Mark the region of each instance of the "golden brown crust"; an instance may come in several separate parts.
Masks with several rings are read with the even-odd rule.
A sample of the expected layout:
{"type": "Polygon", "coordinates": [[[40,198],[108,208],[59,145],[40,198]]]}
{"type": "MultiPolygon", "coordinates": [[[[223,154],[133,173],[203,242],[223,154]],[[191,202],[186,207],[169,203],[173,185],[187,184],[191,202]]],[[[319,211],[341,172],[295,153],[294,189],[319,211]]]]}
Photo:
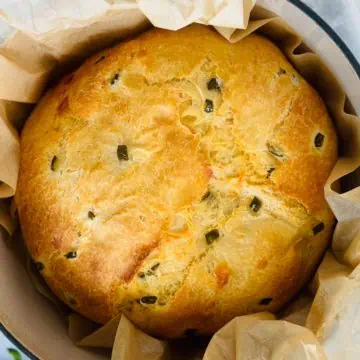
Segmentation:
{"type": "Polygon", "coordinates": [[[82,314],[103,323],[122,310],[136,325],[152,334],[164,337],[180,337],[190,328],[201,334],[210,334],[236,315],[265,310],[276,311],[299,289],[316,265],[331,235],[334,218],[324,199],[323,186],[337,158],[337,141],[334,128],[323,103],[317,94],[297,73],[278,49],[269,40],[253,34],[236,44],[230,44],[209,28],[194,25],[177,32],[154,29],[90,58],[75,72],[64,79],[42,99],[27,122],[22,133],[20,171],[16,200],[26,244],[34,260],[44,265],[43,274],[49,285],[60,298],[82,314]]]}

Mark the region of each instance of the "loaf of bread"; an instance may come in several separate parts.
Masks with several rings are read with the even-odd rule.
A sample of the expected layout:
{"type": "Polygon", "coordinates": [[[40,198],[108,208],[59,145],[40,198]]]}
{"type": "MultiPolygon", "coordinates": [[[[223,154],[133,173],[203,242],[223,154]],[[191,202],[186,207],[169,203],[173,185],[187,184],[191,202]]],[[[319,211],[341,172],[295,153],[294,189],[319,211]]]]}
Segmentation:
{"type": "Polygon", "coordinates": [[[16,199],[21,226],[27,247],[39,270],[54,293],[76,311],[103,324],[122,311],[136,326],[152,335],[167,338],[213,333],[234,317],[261,311],[277,311],[291,299],[314,271],[332,235],[334,218],[324,198],[323,187],[337,158],[337,139],[334,127],[321,98],[297,72],[273,43],[260,35],[253,34],[233,45],[207,26],[193,25],[176,32],[153,29],[90,58],[78,69],[45,94],[26,123],[21,136],[20,171],[16,199]]]}

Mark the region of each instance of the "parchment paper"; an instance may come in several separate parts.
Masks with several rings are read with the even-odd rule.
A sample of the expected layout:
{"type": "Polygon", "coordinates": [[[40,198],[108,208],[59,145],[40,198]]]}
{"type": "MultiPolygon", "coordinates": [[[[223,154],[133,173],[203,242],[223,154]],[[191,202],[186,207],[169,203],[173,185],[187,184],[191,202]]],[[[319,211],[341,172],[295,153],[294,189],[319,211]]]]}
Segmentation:
{"type": "MultiPolygon", "coordinates": [[[[301,74],[317,88],[328,106],[342,139],[341,156],[325,187],[326,197],[338,221],[331,247],[323,261],[310,288],[314,294],[303,293],[279,315],[264,313],[236,318],[214,335],[205,350],[208,340],[191,340],[181,343],[166,343],[150,337],[134,327],[124,316],[120,316],[101,328],[97,325],[77,314],[67,316],[69,334],[79,346],[113,347],[112,360],[177,359],[233,360],[256,359],[272,360],[287,359],[307,360],[318,359],[356,359],[360,358],[360,318],[357,309],[360,305],[360,188],[357,181],[350,186],[348,175],[344,193],[339,185],[344,176],[360,167],[360,119],[344,112],[345,96],[336,81],[316,55],[305,50],[298,35],[294,34],[286,24],[268,12],[255,8],[248,23],[249,14],[254,4],[254,0],[238,0],[234,1],[208,0],[197,1],[163,0],[114,1],[92,0],[85,3],[78,0],[58,2],[42,0],[14,0],[9,3],[23,5],[16,7],[0,4],[0,14],[14,27],[18,29],[0,48],[0,182],[0,198],[7,198],[13,195],[16,189],[19,155],[19,142],[16,130],[20,129],[24,117],[39,98],[49,80],[91,53],[150,26],[146,16],[156,26],[176,30],[192,22],[198,22],[216,26],[217,30],[231,42],[239,41],[253,31],[259,31],[276,42],[301,74]]],[[[11,234],[14,226],[9,215],[9,202],[1,202],[0,207],[0,223],[11,234]]],[[[49,291],[30,267],[34,285],[41,293],[51,298],[49,291]]]]}

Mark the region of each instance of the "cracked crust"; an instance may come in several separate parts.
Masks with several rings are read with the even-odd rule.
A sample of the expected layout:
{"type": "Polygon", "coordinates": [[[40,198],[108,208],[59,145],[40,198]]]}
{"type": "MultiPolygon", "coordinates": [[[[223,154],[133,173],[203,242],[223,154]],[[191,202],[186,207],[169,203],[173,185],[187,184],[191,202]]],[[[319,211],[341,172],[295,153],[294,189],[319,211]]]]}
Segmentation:
{"type": "Polygon", "coordinates": [[[334,128],[323,103],[317,94],[297,73],[278,49],[269,40],[254,34],[235,44],[230,44],[209,28],[195,25],[176,32],[154,29],[90,58],[77,70],[44,96],[25,125],[21,138],[21,160],[16,202],[27,247],[52,290],[71,307],[88,317],[104,324],[121,310],[138,326],[153,335],[171,338],[180,337],[187,333],[211,334],[235,316],[264,310],[277,311],[306,281],[318,262],[331,235],[334,219],[324,199],[323,186],[337,158],[337,141],[334,128]],[[316,148],[314,140],[318,132],[324,136],[321,146],[316,148]]]}

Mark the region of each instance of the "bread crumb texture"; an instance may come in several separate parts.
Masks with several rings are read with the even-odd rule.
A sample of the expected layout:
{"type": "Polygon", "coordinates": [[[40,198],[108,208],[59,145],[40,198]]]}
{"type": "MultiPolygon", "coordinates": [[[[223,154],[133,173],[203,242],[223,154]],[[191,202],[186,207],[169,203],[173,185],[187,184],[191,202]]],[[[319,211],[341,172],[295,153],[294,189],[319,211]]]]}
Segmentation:
{"type": "Polygon", "coordinates": [[[295,70],[276,46],[264,37],[254,34],[235,44],[230,44],[214,31],[202,25],[193,25],[176,32],[154,29],[90,58],[77,70],[47,92],[29,118],[22,133],[20,173],[16,198],[23,233],[30,253],[52,290],[67,304],[87,317],[104,324],[121,311],[140,328],[153,335],[168,338],[182,337],[190,333],[211,334],[235,316],[262,311],[276,311],[299,290],[316,266],[331,236],[334,218],[324,199],[323,187],[337,158],[337,139],[333,124],[320,97],[295,70]]]}

